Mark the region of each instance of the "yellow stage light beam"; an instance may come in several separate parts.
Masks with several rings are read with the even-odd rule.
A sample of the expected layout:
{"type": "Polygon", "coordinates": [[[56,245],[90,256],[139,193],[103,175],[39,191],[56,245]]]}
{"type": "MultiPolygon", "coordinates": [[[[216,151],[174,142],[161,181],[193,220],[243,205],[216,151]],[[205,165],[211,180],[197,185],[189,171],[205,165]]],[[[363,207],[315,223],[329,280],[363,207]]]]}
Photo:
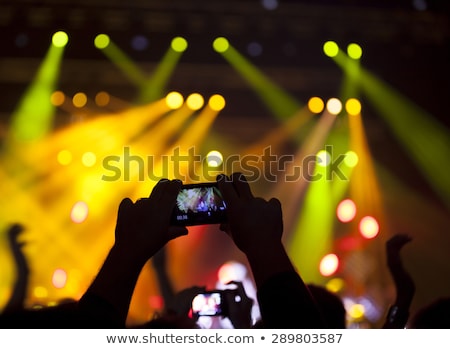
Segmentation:
{"type": "MultiPolygon", "coordinates": [[[[335,207],[348,193],[353,172],[355,167],[358,161],[356,152],[350,150],[343,154],[344,160],[340,169],[342,177],[338,177],[334,179],[331,185],[331,193],[335,207]]],[[[342,154],[339,154],[340,157],[342,154]]]]}
{"type": "Polygon", "coordinates": [[[201,145],[203,140],[204,139],[216,118],[219,114],[220,110],[213,109],[208,103],[201,111],[195,119],[193,119],[189,126],[185,129],[183,133],[176,143],[176,146],[182,149],[187,150],[187,148],[194,146],[200,150],[201,145]]]}
{"type": "MultiPolygon", "coordinates": [[[[105,156],[111,156],[117,153],[123,154],[123,149],[130,137],[134,135],[142,126],[139,119],[149,120],[152,115],[150,106],[134,108],[135,115],[129,111],[121,115],[99,118],[86,123],[73,126],[59,132],[31,147],[26,148],[20,160],[25,160],[27,170],[22,172],[15,176],[15,180],[25,187],[33,186],[29,195],[37,198],[78,189],[78,184],[85,176],[79,175],[86,172],[85,154],[90,154],[97,159],[89,166],[101,164],[105,156]],[[64,171],[56,170],[55,167],[65,167],[64,171]],[[63,158],[63,164],[57,162],[63,158]],[[73,184],[68,187],[67,182],[73,184]]],[[[93,196],[104,187],[104,182],[90,181],[86,184],[93,183],[83,190],[93,196]]],[[[153,118],[157,117],[159,113],[163,112],[167,109],[161,109],[161,103],[155,102],[153,106],[153,118]]],[[[96,179],[102,179],[101,172],[96,179]]],[[[87,187],[83,184],[83,188],[87,187]]]]}
{"type": "MultiPolygon", "coordinates": [[[[182,126],[183,120],[193,113],[187,106],[169,113],[171,109],[164,99],[145,106],[135,107],[115,114],[105,114],[81,124],[73,124],[35,143],[34,147],[23,145],[16,153],[21,155],[18,159],[24,174],[12,177],[9,170],[10,166],[2,166],[0,173],[2,192],[8,195],[1,198],[2,207],[12,207],[3,211],[5,218],[15,218],[29,228],[29,238],[33,240],[27,247],[30,261],[37,270],[30,285],[30,289],[40,288],[45,289],[45,297],[53,301],[67,296],[74,297],[81,295],[100,265],[112,243],[117,209],[123,197],[139,198],[134,196],[138,188],[145,188],[139,197],[148,196],[152,181],[146,178],[139,183],[139,172],[131,173],[128,182],[122,177],[110,181],[101,179],[107,173],[102,161],[105,156],[118,156],[119,162],[123,160],[125,146],[135,146],[130,151],[130,156],[136,154],[143,159],[150,154],[161,155],[164,144],[170,144],[169,140],[177,130],[174,125],[182,126]],[[57,289],[50,284],[52,274],[56,267],[67,270],[69,288],[57,289]],[[78,224],[70,219],[76,202],[84,202],[87,216],[80,218],[78,224]],[[76,281],[72,275],[80,275],[76,281]],[[146,132],[141,132],[148,125],[146,132]]],[[[33,300],[45,301],[33,296],[33,300]]],[[[0,161],[5,162],[5,156],[0,161]]]]}
{"type": "Polygon", "coordinates": [[[327,146],[331,147],[333,159],[332,162],[333,166],[336,170],[335,175],[332,179],[331,188],[332,196],[334,204],[337,205],[345,195],[348,195],[349,185],[354,167],[357,166],[358,160],[357,154],[352,149],[349,141],[350,137],[349,126],[349,115],[343,115],[335,125],[331,131],[326,142],[327,146]]]}
{"type": "Polygon", "coordinates": [[[33,141],[43,138],[53,128],[53,120],[55,108],[51,102],[51,96],[55,89],[60,70],[60,66],[68,39],[67,35],[63,32],[58,32],[53,35],[52,42],[38,70],[36,75],[24,93],[15,110],[13,111],[9,134],[10,141],[26,142],[33,141]]]}
{"type": "MultiPolygon", "coordinates": [[[[203,165],[201,158],[203,142],[207,135],[212,125],[222,109],[225,105],[225,101],[221,95],[213,95],[205,106],[198,114],[182,131],[178,138],[174,140],[170,146],[165,152],[174,160],[171,164],[173,170],[171,174],[174,178],[178,178],[184,182],[198,182],[206,180],[204,171],[202,171],[203,165]]],[[[190,95],[197,96],[190,105],[190,108],[198,109],[203,104],[194,103],[197,98],[200,103],[199,95],[190,95]]],[[[208,177],[208,181],[214,181],[215,178],[208,177]]],[[[190,102],[188,97],[186,103],[190,102]]]]}
{"type": "MultiPolygon", "coordinates": [[[[97,151],[96,155],[100,163],[105,157],[118,153],[123,154],[123,148],[134,138],[141,136],[146,128],[150,127],[170,110],[164,99],[145,105],[130,108],[119,113],[107,114],[102,114],[88,121],[70,126],[62,129],[36,144],[29,146],[16,147],[14,155],[9,156],[3,160],[6,165],[13,168],[19,167],[15,172],[16,179],[22,183],[32,183],[38,178],[46,178],[42,176],[58,176],[59,172],[53,173],[48,165],[50,163],[57,163],[58,155],[66,157],[70,156],[69,162],[78,161],[84,153],[95,147],[97,151]],[[33,171],[26,171],[22,169],[27,166],[33,168],[33,171]]],[[[66,174],[61,174],[63,182],[66,174]]],[[[73,166],[69,166],[68,171],[72,170],[73,166]]]]}
{"type": "Polygon", "coordinates": [[[384,218],[381,193],[370,149],[367,140],[364,128],[361,114],[349,116],[350,144],[350,149],[357,154],[358,162],[352,173],[352,179],[350,183],[350,189],[351,197],[355,202],[359,210],[362,215],[370,215],[376,217],[383,226],[385,222],[384,218]]]}
{"type": "Polygon", "coordinates": [[[160,98],[164,94],[166,86],[176,67],[183,53],[187,48],[188,45],[186,39],[179,37],[175,37],[172,41],[170,46],[156,67],[150,78],[145,81],[140,91],[139,102],[142,103],[147,103],[160,98]]]}
{"type": "MultiPolygon", "coordinates": [[[[105,229],[105,224],[98,224],[97,230],[92,224],[92,219],[105,213],[110,216],[109,212],[116,211],[118,203],[122,197],[128,196],[130,191],[128,187],[136,185],[132,183],[125,184],[116,183],[104,183],[100,181],[101,175],[89,175],[91,171],[84,168],[81,163],[73,164],[60,173],[60,182],[55,182],[55,175],[49,176],[26,191],[26,196],[39,207],[43,198],[47,201],[52,200],[41,209],[35,211],[27,210],[27,219],[31,217],[36,218],[35,222],[39,222],[39,226],[45,233],[40,234],[40,242],[33,245],[39,247],[39,253],[44,253],[47,258],[41,258],[36,267],[42,270],[48,270],[50,266],[59,260],[66,265],[74,264],[81,270],[88,271],[92,269],[92,256],[79,261],[80,256],[86,254],[86,247],[81,242],[80,234],[85,230],[96,231],[99,239],[98,233],[105,229]],[[74,202],[81,198],[85,199],[90,208],[88,220],[75,228],[73,223],[68,222],[70,209],[74,202]],[[46,223],[45,217],[49,218],[50,222],[46,223]],[[62,231],[72,233],[68,234],[61,234],[62,231]],[[50,245],[45,237],[52,241],[50,245]],[[76,237],[77,241],[71,240],[76,237]],[[111,184],[111,188],[106,187],[111,184]]],[[[95,260],[100,261],[104,256],[102,252],[108,247],[103,244],[103,249],[99,249],[95,260]]],[[[47,162],[48,171],[52,173],[61,172],[54,166],[50,166],[47,162]]],[[[75,131],[72,140],[77,144],[77,135],[75,131]]],[[[31,251],[29,256],[33,259],[38,257],[31,251]]],[[[27,206],[22,203],[20,207],[26,209],[27,206]]],[[[14,198],[21,197],[15,193],[14,198]]],[[[87,246],[93,246],[92,241],[87,246]]],[[[49,296],[54,295],[49,290],[49,296]]],[[[96,147],[91,142],[91,147],[96,147]]],[[[25,220],[27,226],[29,220],[25,220]]]]}
{"type": "Polygon", "coordinates": [[[102,51],[109,59],[112,62],[120,69],[131,82],[140,87],[144,86],[146,82],[144,77],[145,75],[141,70],[126,53],[119,48],[111,39],[107,34],[100,34],[95,37],[94,42],[95,47],[102,51]]]}
{"type": "Polygon", "coordinates": [[[130,145],[128,158],[133,162],[128,171],[128,177],[130,181],[139,183],[130,194],[133,198],[137,199],[149,195],[149,188],[163,178],[174,178],[174,163],[180,160],[181,153],[174,153],[172,148],[174,140],[178,138],[183,131],[183,127],[194,112],[184,103],[182,107],[169,113],[164,119],[152,128],[148,130],[146,134],[135,140],[130,145]]]}
{"type": "Polygon", "coordinates": [[[302,107],[300,103],[279,86],[270,80],[267,76],[241,54],[230,44],[226,38],[220,37],[213,42],[214,49],[226,59],[236,71],[240,73],[242,77],[246,80],[273,114],[275,116],[281,119],[284,119],[291,116],[302,107]]]}

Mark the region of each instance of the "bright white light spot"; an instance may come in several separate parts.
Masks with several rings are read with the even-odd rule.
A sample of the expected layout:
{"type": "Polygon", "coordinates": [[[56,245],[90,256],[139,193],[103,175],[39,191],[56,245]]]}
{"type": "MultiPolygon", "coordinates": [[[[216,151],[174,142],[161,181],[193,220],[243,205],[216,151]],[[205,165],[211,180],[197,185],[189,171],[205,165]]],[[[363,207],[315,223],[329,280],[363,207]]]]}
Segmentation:
{"type": "Polygon", "coordinates": [[[81,223],[85,221],[88,215],[89,209],[88,210],[88,206],[85,202],[81,201],[79,201],[74,204],[70,214],[71,218],[74,223],[81,223]]]}
{"type": "Polygon", "coordinates": [[[320,268],[320,273],[324,276],[329,276],[333,274],[337,271],[339,264],[339,260],[336,254],[328,254],[321,259],[319,270],[320,268]]]}

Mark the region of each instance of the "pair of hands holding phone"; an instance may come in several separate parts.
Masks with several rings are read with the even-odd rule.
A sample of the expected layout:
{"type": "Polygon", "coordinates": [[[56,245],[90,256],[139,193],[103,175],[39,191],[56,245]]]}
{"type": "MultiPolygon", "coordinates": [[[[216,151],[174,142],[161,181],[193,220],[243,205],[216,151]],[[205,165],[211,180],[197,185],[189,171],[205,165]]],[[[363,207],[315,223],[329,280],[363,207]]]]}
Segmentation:
{"type": "MultiPolygon", "coordinates": [[[[179,192],[182,187],[182,182],[178,180],[168,180],[164,179],[159,181],[153,189],[149,197],[140,199],[134,203],[128,198],[122,200],[119,209],[115,234],[115,244],[126,249],[133,248],[137,256],[147,260],[151,257],[169,241],[183,235],[187,235],[188,231],[185,226],[171,224],[173,211],[176,205],[176,200],[179,192]]],[[[277,199],[273,198],[268,201],[254,196],[247,181],[241,173],[234,173],[229,177],[222,175],[217,176],[217,185],[226,203],[227,214],[227,221],[220,224],[220,229],[226,232],[233,240],[238,248],[245,253],[260,253],[275,244],[280,244],[283,229],[281,205],[277,199]]]]}

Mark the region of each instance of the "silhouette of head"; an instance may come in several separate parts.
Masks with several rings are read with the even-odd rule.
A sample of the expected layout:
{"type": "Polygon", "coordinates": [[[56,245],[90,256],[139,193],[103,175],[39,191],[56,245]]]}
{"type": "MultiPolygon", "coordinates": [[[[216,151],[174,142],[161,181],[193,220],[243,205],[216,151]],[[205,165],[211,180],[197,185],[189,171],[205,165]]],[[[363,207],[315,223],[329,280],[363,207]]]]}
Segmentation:
{"type": "Polygon", "coordinates": [[[411,319],[408,325],[409,328],[418,329],[450,329],[450,297],[440,297],[419,309],[411,319]]]}
{"type": "Polygon", "coordinates": [[[346,311],[343,303],[340,297],[322,286],[311,284],[307,284],[308,287],[317,304],[322,315],[323,319],[326,323],[328,328],[333,329],[346,329],[346,311]]]}

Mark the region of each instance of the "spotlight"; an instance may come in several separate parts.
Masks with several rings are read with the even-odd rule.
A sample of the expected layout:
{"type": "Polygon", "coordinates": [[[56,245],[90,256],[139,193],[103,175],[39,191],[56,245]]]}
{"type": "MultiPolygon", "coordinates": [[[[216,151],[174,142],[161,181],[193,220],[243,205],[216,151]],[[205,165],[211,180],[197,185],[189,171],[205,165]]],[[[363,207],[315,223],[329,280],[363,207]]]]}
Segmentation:
{"type": "Polygon", "coordinates": [[[317,114],[322,112],[324,108],[324,103],[322,99],[318,97],[313,97],[309,99],[308,103],[308,107],[311,112],[317,114]]]}
{"type": "Polygon", "coordinates": [[[94,42],[95,47],[99,49],[104,49],[109,46],[110,42],[110,39],[108,35],[104,34],[100,34],[96,36],[94,42]]]}
{"type": "Polygon", "coordinates": [[[342,110],[342,104],[340,100],[336,98],[332,98],[328,100],[326,106],[327,110],[330,114],[335,115],[339,114],[342,110]]]}
{"type": "Polygon", "coordinates": [[[198,110],[203,107],[204,103],[204,98],[198,93],[194,93],[190,95],[189,95],[186,101],[187,106],[192,110],[198,110]]]}
{"type": "Polygon", "coordinates": [[[91,167],[95,165],[96,161],[96,155],[92,152],[86,152],[82,155],[82,159],[81,160],[84,166],[89,167],[91,167]]]}
{"type": "Polygon", "coordinates": [[[323,46],[323,50],[325,54],[329,57],[333,57],[337,56],[339,52],[339,48],[336,42],[332,41],[327,41],[323,46]]]}
{"type": "Polygon", "coordinates": [[[63,92],[61,91],[56,91],[51,94],[50,101],[54,106],[60,106],[64,103],[65,99],[65,96],[63,92]]]}
{"type": "Polygon", "coordinates": [[[358,155],[353,151],[348,151],[345,155],[344,162],[347,166],[351,168],[355,167],[358,163],[359,159],[358,155]]]}
{"type": "Polygon", "coordinates": [[[223,156],[220,152],[216,150],[211,150],[206,156],[206,160],[209,167],[217,167],[221,165],[223,161],[223,156]]]}
{"type": "Polygon", "coordinates": [[[171,48],[176,52],[183,52],[187,49],[188,45],[187,40],[181,37],[177,37],[173,39],[171,43],[171,48]]]}
{"type": "Polygon", "coordinates": [[[215,111],[219,111],[223,109],[224,108],[226,103],[224,97],[218,94],[214,94],[216,95],[211,96],[208,102],[209,107],[213,110],[215,111]]]}
{"type": "Polygon", "coordinates": [[[362,50],[361,46],[355,43],[352,43],[348,45],[347,49],[347,53],[350,58],[357,60],[361,58],[362,54],[362,50]]]}
{"type": "Polygon", "coordinates": [[[368,216],[366,216],[361,219],[359,226],[359,230],[362,236],[366,238],[367,239],[371,239],[377,236],[379,232],[379,225],[377,221],[374,217],[368,216]]]}
{"type": "Polygon", "coordinates": [[[324,276],[329,276],[333,274],[337,271],[339,264],[339,260],[336,254],[327,254],[327,255],[323,257],[320,263],[319,270],[320,268],[320,273],[324,276]]]}
{"type": "Polygon", "coordinates": [[[84,107],[87,103],[87,97],[85,93],[79,92],[74,95],[72,99],[72,102],[75,107],[80,108],[84,107]]]}
{"type": "Polygon", "coordinates": [[[88,215],[88,210],[89,212],[88,206],[85,202],[81,201],[77,201],[72,208],[70,216],[72,221],[75,223],[81,223],[85,221],[88,215]]]}
{"type": "Polygon", "coordinates": [[[55,270],[52,277],[52,283],[54,287],[59,289],[63,288],[66,284],[67,280],[67,274],[65,270],[60,268],[59,268],[55,270]]]}
{"type": "Polygon", "coordinates": [[[339,292],[343,289],[345,284],[343,279],[341,278],[334,278],[330,280],[325,285],[328,290],[334,293],[338,293],[339,292]]]}
{"type": "Polygon", "coordinates": [[[72,153],[68,150],[62,150],[58,153],[57,157],[57,161],[62,165],[67,165],[71,163],[72,159],[72,153]]]}
{"type": "Polygon", "coordinates": [[[222,53],[228,50],[230,45],[229,46],[229,42],[226,38],[222,37],[219,37],[214,40],[213,45],[214,50],[219,53],[222,53]]]}
{"type": "Polygon", "coordinates": [[[317,158],[317,165],[323,167],[324,167],[328,166],[331,160],[331,156],[326,150],[322,150],[318,152],[316,156],[317,158]]]}
{"type": "Polygon", "coordinates": [[[363,318],[365,313],[365,307],[361,304],[352,304],[348,310],[348,313],[351,318],[355,320],[359,320],[363,318]]]}
{"type": "Polygon", "coordinates": [[[166,99],[166,104],[169,108],[173,109],[177,109],[181,107],[184,101],[184,99],[182,95],[178,92],[176,92],[175,91],[167,94],[166,99]]]}
{"type": "Polygon", "coordinates": [[[354,202],[350,199],[346,199],[342,201],[338,204],[337,211],[337,216],[340,221],[344,223],[352,221],[356,215],[356,206],[354,202]]]}
{"type": "Polygon", "coordinates": [[[63,31],[59,31],[55,33],[54,32],[52,39],[52,44],[56,47],[63,47],[67,45],[69,39],[67,34],[63,31]]]}
{"type": "Polygon", "coordinates": [[[109,104],[110,100],[110,96],[107,92],[101,91],[102,92],[98,92],[95,97],[95,102],[97,106],[102,107],[106,106],[109,104]]]}
{"type": "Polygon", "coordinates": [[[356,115],[360,114],[362,108],[359,100],[355,98],[351,98],[346,101],[345,108],[346,110],[349,115],[356,115]]]}

